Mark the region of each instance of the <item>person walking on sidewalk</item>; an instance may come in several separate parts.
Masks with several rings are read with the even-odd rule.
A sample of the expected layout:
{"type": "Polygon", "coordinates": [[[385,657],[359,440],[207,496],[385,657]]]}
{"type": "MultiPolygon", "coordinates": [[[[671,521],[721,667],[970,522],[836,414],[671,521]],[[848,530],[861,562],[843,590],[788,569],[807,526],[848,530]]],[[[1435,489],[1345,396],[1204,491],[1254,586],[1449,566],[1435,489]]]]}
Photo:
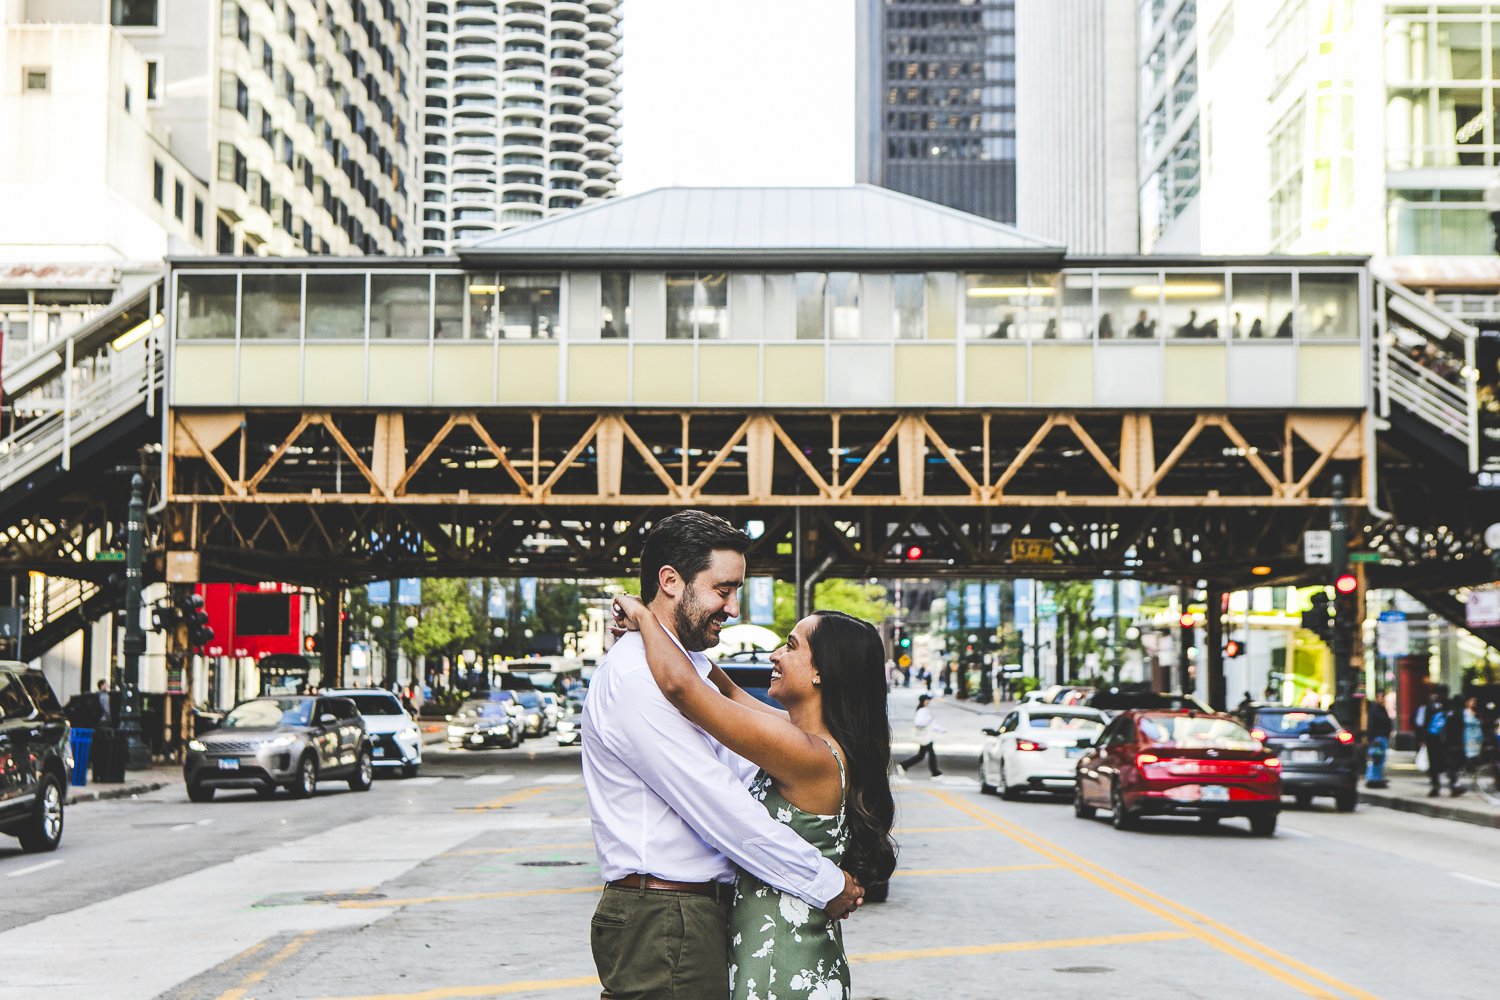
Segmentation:
{"type": "Polygon", "coordinates": [[[933,733],[943,733],[947,730],[936,722],[928,705],[931,700],[929,695],[920,695],[913,723],[915,738],[918,745],[918,752],[911,757],[901,762],[898,766],[902,773],[925,758],[928,760],[931,776],[936,777],[942,774],[938,762],[933,745],[933,733]]]}
{"type": "Polygon", "coordinates": [[[1430,782],[1429,797],[1438,797],[1441,793],[1441,778],[1448,765],[1447,742],[1445,732],[1448,720],[1448,713],[1444,700],[1444,692],[1439,688],[1431,688],[1428,693],[1428,700],[1418,707],[1414,715],[1414,723],[1419,746],[1418,751],[1420,768],[1422,755],[1426,755],[1426,767],[1430,782]]]}
{"type": "Polygon", "coordinates": [[[1388,786],[1385,774],[1386,761],[1393,727],[1391,717],[1379,699],[1365,699],[1366,718],[1366,731],[1368,739],[1367,764],[1365,783],[1368,788],[1384,788],[1388,786]]]}
{"type": "Polygon", "coordinates": [[[1462,754],[1462,769],[1467,781],[1471,784],[1475,781],[1478,768],[1485,749],[1485,736],[1483,720],[1478,711],[1478,697],[1471,696],[1464,701],[1462,708],[1455,711],[1455,735],[1454,748],[1462,754]]]}

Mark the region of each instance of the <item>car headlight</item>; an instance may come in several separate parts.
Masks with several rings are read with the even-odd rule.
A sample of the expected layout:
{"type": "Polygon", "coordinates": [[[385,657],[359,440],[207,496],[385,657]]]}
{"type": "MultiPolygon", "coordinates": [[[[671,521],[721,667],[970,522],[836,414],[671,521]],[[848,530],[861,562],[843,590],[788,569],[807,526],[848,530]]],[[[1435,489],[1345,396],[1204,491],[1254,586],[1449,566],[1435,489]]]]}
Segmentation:
{"type": "Polygon", "coordinates": [[[202,753],[207,751],[207,745],[203,742],[194,738],[188,742],[187,746],[190,751],[202,753]]]}
{"type": "Polygon", "coordinates": [[[288,748],[294,745],[298,742],[298,738],[294,735],[290,734],[283,734],[267,741],[264,745],[267,749],[281,749],[288,748]]]}
{"type": "Polygon", "coordinates": [[[576,728],[576,724],[569,720],[560,720],[558,723],[558,728],[560,732],[571,732],[576,728]]]}
{"type": "Polygon", "coordinates": [[[401,731],[398,735],[410,738],[420,738],[420,730],[415,726],[411,726],[401,731]]]}

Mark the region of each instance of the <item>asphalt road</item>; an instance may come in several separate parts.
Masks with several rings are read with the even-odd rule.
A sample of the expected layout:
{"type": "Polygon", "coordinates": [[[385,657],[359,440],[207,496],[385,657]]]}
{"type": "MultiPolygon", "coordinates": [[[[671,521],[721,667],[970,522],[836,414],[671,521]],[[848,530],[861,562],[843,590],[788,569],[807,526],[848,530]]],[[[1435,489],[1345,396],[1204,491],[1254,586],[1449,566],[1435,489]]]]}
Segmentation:
{"type": "MultiPolygon", "coordinates": [[[[359,998],[531,997],[564,1000],[598,997],[586,936],[598,882],[576,752],[542,740],[518,751],[430,752],[423,778],[380,780],[368,794],[326,789],[310,802],[222,793],[212,804],[192,805],[179,785],[130,800],[83,803],[69,809],[64,848],[41,858],[0,847],[0,996],[65,1000],[359,998]]],[[[898,785],[901,864],[887,903],[868,905],[845,926],[856,997],[898,1000],[1010,996],[1211,997],[1494,997],[1488,946],[1500,933],[1500,831],[1372,808],[1337,815],[1330,806],[1285,812],[1275,838],[1253,839],[1241,821],[1207,832],[1188,820],[1145,821],[1140,832],[1118,833],[1105,820],[1079,821],[1065,803],[1044,798],[1013,803],[979,795],[971,766],[981,718],[943,706],[950,752],[940,780],[917,776],[898,785]]],[[[897,693],[894,715],[909,714],[909,695],[897,693]]]]}

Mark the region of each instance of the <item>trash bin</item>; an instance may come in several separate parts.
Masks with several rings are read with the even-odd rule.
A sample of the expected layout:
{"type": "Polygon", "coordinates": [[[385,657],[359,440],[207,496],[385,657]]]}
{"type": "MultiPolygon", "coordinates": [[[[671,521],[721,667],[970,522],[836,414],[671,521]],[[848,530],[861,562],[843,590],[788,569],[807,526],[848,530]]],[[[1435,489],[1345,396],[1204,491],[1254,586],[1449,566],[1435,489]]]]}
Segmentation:
{"type": "Polygon", "coordinates": [[[74,786],[86,786],[91,745],[94,730],[87,728],[74,728],[71,732],[71,742],[74,764],[70,782],[74,786]]]}
{"type": "Polygon", "coordinates": [[[91,750],[91,755],[93,762],[93,777],[96,782],[123,783],[125,779],[126,751],[124,736],[118,729],[101,727],[95,730],[91,750]]]}

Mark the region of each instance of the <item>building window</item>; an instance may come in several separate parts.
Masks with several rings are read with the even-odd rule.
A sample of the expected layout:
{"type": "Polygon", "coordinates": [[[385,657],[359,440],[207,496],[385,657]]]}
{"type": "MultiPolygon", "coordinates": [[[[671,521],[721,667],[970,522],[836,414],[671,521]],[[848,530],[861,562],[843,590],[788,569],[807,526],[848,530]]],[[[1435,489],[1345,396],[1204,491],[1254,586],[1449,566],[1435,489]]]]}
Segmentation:
{"type": "Polygon", "coordinates": [[[473,277],[469,286],[471,339],[553,339],[556,335],[560,293],[560,276],[556,274],[533,274],[529,275],[501,275],[491,284],[488,275],[473,277]]]}
{"type": "Polygon", "coordinates": [[[23,71],[23,86],[26,93],[45,93],[50,91],[50,72],[49,68],[33,67],[26,67],[23,71]]]}
{"type": "Polygon", "coordinates": [[[186,197],[183,183],[179,181],[174,181],[174,209],[176,218],[180,221],[184,221],[186,197]]]}
{"type": "Polygon", "coordinates": [[[722,339],[726,334],[726,322],[728,285],[727,275],[722,273],[707,273],[679,272],[666,274],[667,339],[722,339]]]}
{"type": "Polygon", "coordinates": [[[157,104],[161,102],[160,81],[160,60],[151,59],[146,61],[146,97],[149,104],[157,104]]]}
{"type": "Polygon", "coordinates": [[[204,223],[205,207],[202,199],[194,197],[193,220],[193,229],[195,236],[201,239],[204,235],[204,223]]]}
{"type": "Polygon", "coordinates": [[[164,204],[165,192],[165,174],[163,164],[159,161],[155,161],[153,169],[153,196],[155,201],[159,204],[164,204]]]}
{"type": "Polygon", "coordinates": [[[123,106],[125,111],[130,112],[132,108],[132,91],[129,85],[123,86],[123,97],[124,95],[123,106]]]}
{"type": "Polygon", "coordinates": [[[161,0],[111,0],[111,24],[120,27],[149,28],[161,27],[161,0]]]}
{"type": "Polygon", "coordinates": [[[925,289],[925,274],[893,274],[893,326],[896,339],[925,339],[924,295],[925,289]]]}
{"type": "Polygon", "coordinates": [[[629,333],[631,275],[625,272],[606,272],[601,275],[601,326],[600,335],[602,339],[627,338],[629,333]]]}

